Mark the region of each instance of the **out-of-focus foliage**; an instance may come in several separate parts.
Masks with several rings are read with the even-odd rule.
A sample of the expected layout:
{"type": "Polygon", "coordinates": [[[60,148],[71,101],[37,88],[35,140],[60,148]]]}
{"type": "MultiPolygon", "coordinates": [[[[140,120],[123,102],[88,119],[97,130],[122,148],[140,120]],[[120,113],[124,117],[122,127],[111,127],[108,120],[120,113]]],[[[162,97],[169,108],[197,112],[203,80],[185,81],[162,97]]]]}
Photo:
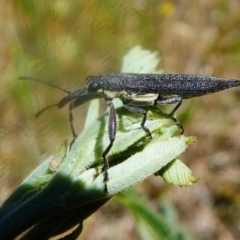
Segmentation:
{"type": "Polygon", "coordinates": [[[143,240],[147,239],[156,240],[160,239],[167,240],[181,239],[188,240],[192,239],[180,226],[177,218],[177,214],[171,205],[163,201],[161,205],[161,209],[158,209],[154,211],[149,208],[150,207],[146,205],[146,201],[143,196],[139,196],[137,193],[131,190],[126,194],[121,194],[117,197],[117,201],[121,203],[125,207],[133,214],[136,223],[136,227],[140,236],[143,240]],[[138,199],[136,202],[136,198],[138,199]]]}
{"type": "MultiPolygon", "coordinates": [[[[44,106],[58,101],[64,94],[47,86],[17,80],[18,76],[25,75],[41,78],[73,91],[82,86],[86,76],[108,72],[119,72],[122,56],[133,46],[139,44],[146,49],[160,51],[163,62],[161,67],[167,72],[205,74],[231,78],[240,78],[240,26],[240,4],[239,0],[201,1],[162,1],[148,0],[120,1],[92,1],[76,0],[34,1],[0,1],[0,71],[0,179],[1,185],[0,192],[1,202],[5,199],[16,185],[37,165],[40,158],[44,159],[55,151],[65,138],[71,139],[68,123],[67,108],[60,111],[56,109],[50,110],[35,120],[33,115],[44,106]]],[[[240,108],[239,89],[188,101],[183,105],[180,116],[184,122],[186,133],[197,137],[198,143],[183,155],[186,161],[195,158],[194,162],[189,163],[196,176],[200,177],[200,182],[187,189],[170,187],[153,177],[138,187],[142,193],[149,197],[149,204],[157,208],[160,198],[169,201],[177,208],[181,222],[190,233],[200,239],[240,239],[240,183],[239,179],[240,167],[240,147],[238,139],[240,134],[240,108]]],[[[112,235],[119,239],[138,239],[134,228],[134,224],[129,215],[112,202],[89,221],[85,228],[84,239],[112,239],[112,235]]],[[[85,107],[75,111],[75,118],[78,131],[81,131],[85,116],[85,107]]]]}

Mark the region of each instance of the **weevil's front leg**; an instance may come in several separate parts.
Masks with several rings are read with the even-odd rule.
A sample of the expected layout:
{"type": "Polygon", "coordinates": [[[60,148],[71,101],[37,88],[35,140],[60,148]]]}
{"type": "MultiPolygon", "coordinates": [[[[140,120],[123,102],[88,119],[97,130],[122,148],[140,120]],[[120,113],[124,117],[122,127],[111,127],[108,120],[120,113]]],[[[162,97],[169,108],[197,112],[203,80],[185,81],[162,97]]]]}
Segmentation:
{"type": "Polygon", "coordinates": [[[159,104],[163,105],[168,104],[172,104],[177,103],[177,104],[173,109],[168,115],[181,129],[181,134],[185,133],[184,132],[184,129],[181,123],[174,117],[173,116],[174,112],[175,113],[182,103],[182,97],[180,96],[160,96],[160,94],[157,100],[156,100],[154,104],[156,105],[159,104]]]}
{"type": "Polygon", "coordinates": [[[106,157],[113,145],[113,143],[115,139],[117,127],[116,114],[116,113],[112,100],[106,99],[106,103],[109,108],[109,119],[108,126],[109,138],[110,142],[108,146],[104,151],[102,155],[103,161],[104,180],[105,184],[105,190],[107,193],[107,186],[106,184],[109,179],[108,175],[109,163],[107,157],[106,157]]]}
{"type": "Polygon", "coordinates": [[[70,149],[72,146],[72,145],[75,141],[78,135],[76,134],[74,125],[73,120],[73,116],[72,111],[75,107],[76,108],[75,100],[73,101],[69,104],[69,118],[70,126],[73,137],[73,139],[70,144],[70,149]]]}
{"type": "Polygon", "coordinates": [[[145,126],[145,124],[147,118],[146,111],[144,109],[133,106],[126,104],[124,104],[125,108],[129,111],[133,113],[142,115],[143,117],[141,124],[141,126],[148,135],[149,138],[153,138],[152,137],[150,130],[145,126]]]}

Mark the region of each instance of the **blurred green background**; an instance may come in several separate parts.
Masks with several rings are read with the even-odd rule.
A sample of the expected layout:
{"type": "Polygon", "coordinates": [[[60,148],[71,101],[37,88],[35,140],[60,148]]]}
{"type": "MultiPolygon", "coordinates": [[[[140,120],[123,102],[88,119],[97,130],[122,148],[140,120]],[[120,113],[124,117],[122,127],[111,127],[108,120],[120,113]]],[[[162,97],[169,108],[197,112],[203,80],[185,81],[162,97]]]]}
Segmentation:
{"type": "MultiPolygon", "coordinates": [[[[240,1],[236,0],[167,1],[153,0],[116,1],[110,0],[101,1],[67,0],[40,1],[21,0],[17,1],[0,1],[0,8],[0,134],[0,202],[3,202],[16,186],[42,161],[48,156],[55,153],[59,146],[66,138],[70,141],[71,137],[68,121],[68,109],[51,109],[35,120],[34,114],[44,106],[57,102],[65,94],[55,89],[37,83],[17,80],[18,76],[29,76],[43,79],[71,91],[82,87],[87,76],[120,71],[122,58],[127,51],[136,45],[140,45],[145,49],[159,52],[162,58],[160,68],[167,72],[201,74],[240,79],[240,1]]],[[[198,141],[194,146],[190,146],[186,153],[181,157],[201,180],[190,188],[174,187],[166,184],[160,178],[152,177],[137,187],[138,191],[147,199],[147,204],[157,211],[162,201],[166,201],[176,208],[180,224],[196,239],[240,239],[240,105],[240,88],[196,99],[186,100],[177,115],[184,124],[186,135],[196,136],[198,141]]],[[[139,239],[133,218],[129,212],[122,207],[114,199],[85,222],[82,239],[139,239]]],[[[75,110],[75,121],[79,133],[84,122],[87,105],[75,110]]]]}

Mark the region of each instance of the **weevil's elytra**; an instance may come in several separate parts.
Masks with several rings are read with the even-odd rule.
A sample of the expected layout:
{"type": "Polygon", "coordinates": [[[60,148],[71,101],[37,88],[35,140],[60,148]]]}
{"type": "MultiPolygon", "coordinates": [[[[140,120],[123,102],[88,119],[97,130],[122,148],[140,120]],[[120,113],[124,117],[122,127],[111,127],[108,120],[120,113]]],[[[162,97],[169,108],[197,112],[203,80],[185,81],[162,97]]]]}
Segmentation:
{"type": "Polygon", "coordinates": [[[51,105],[41,110],[38,114],[39,115],[48,108],[55,106],[61,108],[70,102],[69,109],[69,118],[71,130],[73,137],[73,142],[77,135],[73,123],[73,119],[72,110],[84,103],[97,98],[104,98],[109,109],[109,121],[108,126],[110,143],[104,151],[102,155],[103,159],[104,180],[105,184],[109,178],[108,173],[109,163],[108,165],[107,155],[111,149],[115,139],[117,127],[115,109],[112,100],[115,98],[119,98],[128,111],[142,115],[143,119],[142,118],[141,126],[151,138],[151,134],[149,130],[145,125],[147,115],[144,106],[155,105],[176,104],[172,111],[168,115],[180,128],[182,134],[184,131],[182,124],[173,116],[181,104],[183,99],[187,99],[221,91],[231,88],[236,87],[240,85],[240,81],[235,79],[227,79],[201,75],[177,74],[148,74],[126,73],[112,73],[98,76],[89,76],[86,80],[85,87],[81,89],[71,92],[60,88],[56,86],[34,78],[24,77],[20,77],[20,79],[38,81],[64,91],[69,94],[67,96],[60,100],[57,104],[51,105]]]}

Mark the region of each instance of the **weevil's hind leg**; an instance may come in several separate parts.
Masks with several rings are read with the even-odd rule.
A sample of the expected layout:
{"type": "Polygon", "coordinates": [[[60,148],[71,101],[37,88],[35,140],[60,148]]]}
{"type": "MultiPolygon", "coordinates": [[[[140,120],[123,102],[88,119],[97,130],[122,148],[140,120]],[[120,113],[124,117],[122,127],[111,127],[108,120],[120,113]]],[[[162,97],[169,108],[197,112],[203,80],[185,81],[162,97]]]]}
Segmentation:
{"type": "Polygon", "coordinates": [[[78,135],[76,133],[73,121],[73,117],[72,110],[76,107],[75,104],[75,100],[73,101],[69,104],[69,121],[72,134],[73,138],[70,144],[70,150],[72,146],[76,139],[78,135]]]}
{"type": "Polygon", "coordinates": [[[182,103],[182,97],[180,96],[167,96],[161,97],[160,95],[156,101],[155,100],[155,105],[159,104],[163,105],[168,104],[172,104],[176,103],[176,105],[173,109],[168,115],[179,127],[181,130],[181,134],[185,133],[184,132],[184,129],[182,124],[174,117],[173,118],[174,113],[175,113],[182,103]]]}
{"type": "Polygon", "coordinates": [[[178,125],[181,130],[181,133],[179,134],[184,134],[184,128],[180,121],[178,120],[174,117],[173,116],[173,115],[175,112],[180,106],[182,102],[180,103],[178,103],[169,115],[170,118],[178,125]]]}
{"type": "Polygon", "coordinates": [[[107,192],[107,182],[109,179],[108,171],[109,167],[109,163],[107,157],[107,155],[111,149],[115,140],[116,132],[117,128],[116,113],[114,106],[111,100],[106,99],[106,103],[109,108],[109,117],[108,126],[109,138],[110,142],[108,146],[104,151],[102,155],[103,161],[104,180],[105,188],[105,192],[107,192]]]}
{"type": "Polygon", "coordinates": [[[150,130],[145,126],[145,123],[147,118],[146,111],[144,109],[133,106],[126,104],[124,104],[125,108],[129,111],[133,113],[142,115],[143,117],[141,124],[141,126],[146,133],[147,133],[149,138],[153,138],[152,137],[150,130]]]}

